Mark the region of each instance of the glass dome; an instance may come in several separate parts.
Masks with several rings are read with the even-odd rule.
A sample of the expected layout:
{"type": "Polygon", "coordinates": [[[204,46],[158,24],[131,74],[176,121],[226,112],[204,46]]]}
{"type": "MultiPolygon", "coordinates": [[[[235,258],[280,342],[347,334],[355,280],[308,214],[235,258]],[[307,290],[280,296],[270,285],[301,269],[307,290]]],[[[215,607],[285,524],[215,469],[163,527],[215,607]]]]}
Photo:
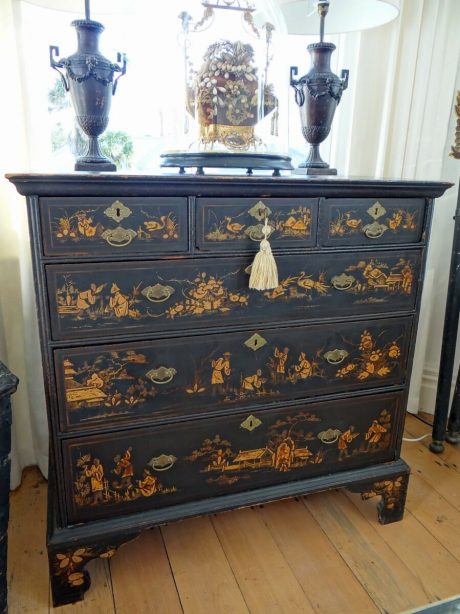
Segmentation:
{"type": "Polygon", "coordinates": [[[182,50],[183,54],[186,120],[185,125],[184,154],[190,158],[202,154],[208,162],[214,158],[215,164],[204,164],[204,166],[216,166],[218,161],[226,163],[220,166],[241,166],[240,161],[249,168],[259,168],[257,160],[269,161],[267,168],[291,168],[287,158],[279,154],[281,150],[278,132],[279,102],[274,86],[274,53],[275,25],[266,18],[270,16],[270,11],[264,10],[264,1],[253,4],[246,0],[205,0],[193,3],[195,10],[200,9],[198,17],[186,11],[180,12],[182,50]]]}

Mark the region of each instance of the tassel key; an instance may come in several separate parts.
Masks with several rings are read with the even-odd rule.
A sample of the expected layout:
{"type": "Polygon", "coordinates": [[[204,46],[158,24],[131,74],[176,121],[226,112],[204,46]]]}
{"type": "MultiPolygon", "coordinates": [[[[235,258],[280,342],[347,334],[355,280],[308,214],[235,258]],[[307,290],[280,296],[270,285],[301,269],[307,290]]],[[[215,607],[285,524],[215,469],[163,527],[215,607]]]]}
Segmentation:
{"type": "Polygon", "coordinates": [[[265,290],[270,290],[278,287],[278,274],[276,262],[272,252],[268,237],[271,231],[268,225],[268,218],[266,217],[262,232],[264,237],[260,243],[259,250],[254,259],[251,269],[249,284],[249,288],[262,291],[265,290]]]}

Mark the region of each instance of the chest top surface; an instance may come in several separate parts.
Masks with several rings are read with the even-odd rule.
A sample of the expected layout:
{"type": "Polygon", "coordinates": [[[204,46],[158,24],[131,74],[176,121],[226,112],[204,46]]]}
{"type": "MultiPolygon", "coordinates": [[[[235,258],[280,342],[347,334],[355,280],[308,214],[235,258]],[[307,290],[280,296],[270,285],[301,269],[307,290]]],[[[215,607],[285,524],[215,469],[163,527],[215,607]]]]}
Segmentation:
{"type": "Polygon", "coordinates": [[[396,179],[341,177],[311,177],[293,176],[271,177],[267,176],[209,175],[204,176],[161,174],[154,175],[81,173],[77,172],[64,174],[12,173],[5,176],[13,183],[22,195],[56,196],[67,196],[111,195],[115,193],[121,196],[138,195],[210,195],[232,196],[243,192],[249,196],[258,194],[267,197],[272,195],[315,196],[333,196],[392,197],[428,197],[433,198],[441,196],[452,184],[447,182],[396,179]]]}

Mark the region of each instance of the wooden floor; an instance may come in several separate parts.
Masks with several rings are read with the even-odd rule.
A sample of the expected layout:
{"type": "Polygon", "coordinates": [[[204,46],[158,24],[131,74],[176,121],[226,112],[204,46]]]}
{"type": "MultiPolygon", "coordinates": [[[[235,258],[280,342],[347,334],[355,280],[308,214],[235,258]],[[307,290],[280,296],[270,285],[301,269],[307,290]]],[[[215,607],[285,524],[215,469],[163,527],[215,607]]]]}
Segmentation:
{"type": "MultiPolygon", "coordinates": [[[[448,446],[443,456],[434,456],[427,448],[430,438],[418,443],[404,443],[402,456],[412,467],[406,514],[403,522],[382,526],[377,523],[376,499],[362,501],[358,495],[337,491],[181,522],[146,532],[137,540],[122,547],[111,561],[94,560],[88,566],[93,582],[84,602],[55,610],[63,614],[82,612],[101,614],[171,614],[308,613],[360,614],[378,612],[397,613],[460,593],[460,447],[448,446]]],[[[11,515],[9,535],[9,614],[43,614],[51,612],[45,544],[46,483],[35,469],[25,471],[23,486],[11,495],[11,515]]],[[[410,415],[407,421],[407,436],[416,437],[430,432],[429,427],[410,415]]]]}

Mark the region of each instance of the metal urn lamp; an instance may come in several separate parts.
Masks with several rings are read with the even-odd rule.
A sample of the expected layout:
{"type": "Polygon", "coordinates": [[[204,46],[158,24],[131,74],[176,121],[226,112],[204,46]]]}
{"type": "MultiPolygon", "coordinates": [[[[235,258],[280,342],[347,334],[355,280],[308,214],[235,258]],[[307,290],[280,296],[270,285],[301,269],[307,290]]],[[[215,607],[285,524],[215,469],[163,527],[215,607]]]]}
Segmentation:
{"type": "Polygon", "coordinates": [[[389,22],[399,15],[399,0],[278,0],[284,15],[289,34],[310,34],[318,30],[317,13],[320,17],[320,41],[307,46],[312,62],[310,71],[297,80],[298,68],[293,66],[290,73],[290,85],[295,89],[295,100],[300,110],[302,133],[310,148],[306,159],[295,172],[314,175],[334,175],[338,172],[320,157],[319,145],[326,139],[330,132],[335,112],[344,91],[348,86],[349,70],[342,70],[340,78],[331,71],[330,65],[332,52],[337,48],[334,44],[324,41],[325,19],[331,5],[331,24],[328,16],[328,30],[332,33],[356,31],[371,28],[389,22]]]}
{"type": "Polygon", "coordinates": [[[298,80],[293,79],[298,73],[298,67],[291,67],[290,84],[295,90],[295,99],[300,111],[303,136],[310,145],[310,150],[304,163],[298,167],[306,169],[307,174],[337,174],[337,170],[330,168],[328,163],[322,160],[319,150],[319,145],[326,139],[329,134],[336,108],[340,101],[343,92],[348,86],[349,70],[342,70],[341,79],[332,72],[330,66],[331,54],[336,48],[335,44],[324,42],[324,23],[329,7],[329,0],[319,0],[318,5],[318,10],[320,17],[320,43],[309,44],[307,48],[312,58],[312,67],[309,72],[298,80]]]}
{"type": "Polygon", "coordinates": [[[50,66],[59,72],[66,91],[70,91],[71,98],[78,123],[88,137],[88,145],[85,155],[77,159],[74,170],[89,171],[116,171],[116,165],[108,158],[102,154],[99,145],[98,138],[105,130],[108,124],[112,97],[116,91],[118,79],[126,73],[126,56],[118,52],[117,61],[122,62],[121,66],[111,62],[102,55],[99,50],[99,38],[104,28],[102,24],[90,19],[90,0],[85,0],[85,19],[75,20],[71,24],[77,30],[78,50],[68,58],[54,59],[59,53],[59,48],[55,46],[50,46],[50,66]],[[114,78],[117,72],[118,76],[114,78]],[[64,69],[65,73],[60,70],[64,69]]]}

